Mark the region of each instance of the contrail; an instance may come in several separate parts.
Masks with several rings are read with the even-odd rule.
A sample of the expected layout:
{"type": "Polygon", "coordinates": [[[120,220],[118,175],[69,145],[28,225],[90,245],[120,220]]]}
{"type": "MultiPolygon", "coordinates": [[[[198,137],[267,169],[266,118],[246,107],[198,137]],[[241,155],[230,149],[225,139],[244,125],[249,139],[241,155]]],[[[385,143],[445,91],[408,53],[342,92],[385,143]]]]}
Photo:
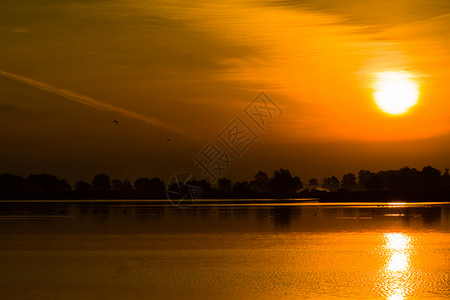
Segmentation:
{"type": "Polygon", "coordinates": [[[154,118],[138,113],[113,105],[103,102],[85,95],[78,94],[72,91],[58,88],[49,84],[21,76],[6,72],[0,70],[0,76],[11,79],[13,80],[44,91],[52,93],[81,104],[101,110],[116,112],[124,116],[145,122],[145,123],[165,129],[177,134],[188,136],[191,135],[182,129],[154,118]]]}

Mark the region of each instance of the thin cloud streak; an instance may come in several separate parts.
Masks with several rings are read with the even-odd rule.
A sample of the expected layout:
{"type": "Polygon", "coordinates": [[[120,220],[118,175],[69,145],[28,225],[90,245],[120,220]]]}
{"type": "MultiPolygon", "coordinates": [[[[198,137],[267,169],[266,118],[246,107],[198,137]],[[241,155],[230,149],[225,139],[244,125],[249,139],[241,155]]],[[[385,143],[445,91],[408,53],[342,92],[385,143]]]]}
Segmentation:
{"type": "Polygon", "coordinates": [[[72,91],[58,88],[49,84],[18,75],[6,72],[0,70],[0,76],[6,78],[10,79],[47,92],[52,93],[81,104],[101,110],[116,112],[124,116],[138,120],[150,125],[162,128],[168,130],[173,133],[185,136],[190,136],[192,135],[182,129],[154,118],[125,109],[120,107],[103,102],[85,95],[78,94],[72,91]]]}

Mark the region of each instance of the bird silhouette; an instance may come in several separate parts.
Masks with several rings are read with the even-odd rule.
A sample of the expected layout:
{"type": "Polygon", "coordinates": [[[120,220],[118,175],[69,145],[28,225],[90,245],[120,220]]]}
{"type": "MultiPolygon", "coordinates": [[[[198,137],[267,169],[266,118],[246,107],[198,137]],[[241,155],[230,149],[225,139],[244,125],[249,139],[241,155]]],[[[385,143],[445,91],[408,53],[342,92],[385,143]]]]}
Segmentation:
{"type": "Polygon", "coordinates": [[[172,140],[172,138],[167,138],[166,141],[168,142],[172,140]]]}
{"type": "Polygon", "coordinates": [[[115,120],[112,122],[116,124],[114,125],[118,125],[118,121],[116,120],[115,120]]]}

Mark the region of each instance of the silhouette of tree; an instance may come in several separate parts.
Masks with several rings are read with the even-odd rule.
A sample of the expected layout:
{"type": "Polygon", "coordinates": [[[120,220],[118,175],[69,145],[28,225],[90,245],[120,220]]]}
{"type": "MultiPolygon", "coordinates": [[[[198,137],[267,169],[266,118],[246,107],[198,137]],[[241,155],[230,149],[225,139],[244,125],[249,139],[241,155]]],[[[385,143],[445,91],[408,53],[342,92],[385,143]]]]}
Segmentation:
{"type": "Polygon", "coordinates": [[[318,187],[319,184],[317,179],[315,178],[311,178],[309,181],[309,186],[314,188],[318,187]]]}
{"type": "Polygon", "coordinates": [[[70,185],[64,180],[59,180],[56,176],[49,174],[38,174],[36,175],[32,174],[26,178],[25,183],[25,190],[29,193],[33,193],[37,194],[42,193],[49,193],[66,192],[71,190],[70,185]]]}
{"type": "Polygon", "coordinates": [[[402,183],[402,188],[406,190],[417,190],[420,186],[419,171],[414,168],[404,167],[402,167],[402,168],[398,170],[402,183]]]}
{"type": "Polygon", "coordinates": [[[340,183],[337,177],[335,176],[331,176],[333,177],[325,177],[323,180],[323,188],[324,188],[330,191],[336,191],[339,189],[340,185],[340,183]]]}
{"type": "Polygon", "coordinates": [[[91,184],[92,186],[92,190],[95,191],[102,192],[106,192],[111,190],[111,184],[109,176],[108,176],[105,174],[97,174],[99,175],[95,175],[93,179],[91,184]]]}
{"type": "Polygon", "coordinates": [[[62,179],[60,180],[61,190],[64,192],[68,192],[72,191],[72,187],[71,186],[66,180],[62,179]]]}
{"type": "Polygon", "coordinates": [[[0,174],[0,196],[8,196],[10,197],[19,193],[23,190],[25,182],[25,180],[23,177],[7,173],[2,173],[4,174],[0,174]]]}
{"type": "Polygon", "coordinates": [[[271,189],[277,196],[286,197],[291,196],[298,190],[302,187],[302,183],[298,177],[292,177],[292,176],[289,170],[283,169],[278,170],[275,170],[273,174],[273,178],[269,180],[269,185],[271,189]]]}
{"type": "Polygon", "coordinates": [[[450,169],[446,168],[442,176],[442,181],[441,179],[442,185],[443,187],[447,189],[450,187],[450,177],[449,170],[450,169]]]}
{"type": "Polygon", "coordinates": [[[218,186],[219,190],[226,191],[230,191],[232,187],[232,181],[226,178],[221,178],[219,179],[218,180],[218,186]]]}
{"type": "Polygon", "coordinates": [[[356,175],[352,173],[348,173],[344,175],[341,182],[341,187],[345,189],[352,190],[354,190],[357,186],[356,179],[356,175]]]}
{"type": "Polygon", "coordinates": [[[242,182],[237,182],[233,184],[232,190],[233,194],[237,196],[245,196],[249,194],[250,194],[251,190],[248,181],[244,181],[242,182]]]}
{"type": "Polygon", "coordinates": [[[114,179],[113,181],[112,179],[111,185],[111,189],[114,191],[123,191],[123,185],[122,181],[118,179],[114,179]]]}
{"type": "Polygon", "coordinates": [[[360,170],[358,174],[358,184],[362,190],[367,188],[367,183],[368,179],[374,175],[375,174],[371,172],[366,170],[360,170]]]}
{"type": "Polygon", "coordinates": [[[425,166],[422,170],[419,175],[422,183],[422,187],[426,189],[436,189],[440,187],[441,179],[441,171],[437,169],[430,166],[425,166]]]}
{"type": "Polygon", "coordinates": [[[134,185],[136,191],[140,193],[146,193],[151,192],[151,184],[150,179],[149,179],[145,177],[141,177],[141,178],[136,179],[134,185]]]}
{"type": "Polygon", "coordinates": [[[258,171],[258,172],[254,177],[254,181],[253,179],[250,183],[250,188],[253,190],[260,192],[267,192],[270,179],[266,173],[262,171],[258,171]]]}
{"type": "Polygon", "coordinates": [[[123,189],[125,192],[129,192],[133,190],[133,188],[131,183],[127,178],[123,181],[122,185],[123,189]]]}
{"type": "Polygon", "coordinates": [[[397,170],[390,170],[386,171],[382,171],[378,173],[383,177],[386,187],[391,190],[400,190],[404,189],[404,186],[402,178],[399,171],[397,170]]]}
{"type": "Polygon", "coordinates": [[[195,187],[200,187],[202,192],[202,195],[208,197],[210,194],[211,196],[212,188],[211,183],[206,180],[202,179],[204,180],[192,180],[187,182],[187,184],[188,184],[195,187]]]}
{"type": "Polygon", "coordinates": [[[373,174],[366,180],[365,187],[369,190],[380,190],[384,188],[385,186],[385,182],[382,176],[378,174],[373,174]]]}
{"type": "Polygon", "coordinates": [[[183,186],[183,184],[179,184],[173,183],[169,186],[169,190],[172,191],[178,191],[181,195],[185,195],[189,194],[194,198],[196,199],[200,197],[209,197],[213,194],[213,190],[210,182],[209,182],[205,180],[189,180],[191,181],[187,181],[183,186]],[[198,190],[200,190],[200,194],[196,194],[198,190]]]}
{"type": "Polygon", "coordinates": [[[166,190],[164,182],[159,178],[155,177],[150,179],[150,187],[153,192],[153,195],[160,197],[163,197],[165,193],[166,190]]]}
{"type": "Polygon", "coordinates": [[[78,192],[87,193],[85,192],[89,192],[93,189],[92,188],[91,184],[88,183],[83,181],[77,181],[74,188],[74,191],[78,192]]]}
{"type": "MultiPolygon", "coordinates": [[[[99,197],[116,197],[121,198],[130,195],[130,199],[137,197],[145,197],[160,198],[165,197],[165,186],[163,181],[157,177],[150,179],[142,177],[137,179],[134,184],[136,192],[134,192],[131,182],[127,179],[123,180],[115,179],[111,182],[109,177],[105,174],[99,174],[94,177],[91,184],[83,181],[76,182],[74,189],[75,193],[71,194],[72,188],[66,181],[50,174],[33,174],[25,178],[4,172],[0,177],[0,199],[23,199],[27,197],[31,199],[62,199],[66,197],[99,197]]],[[[360,170],[357,177],[354,173],[344,174],[340,183],[336,176],[325,177],[322,186],[330,191],[336,191],[340,188],[348,190],[362,190],[371,191],[380,190],[401,191],[405,193],[387,194],[389,198],[393,195],[403,195],[407,198],[416,193],[410,193],[410,191],[417,191],[419,196],[428,191],[438,191],[432,195],[440,200],[446,198],[450,189],[450,170],[446,168],[442,176],[440,170],[427,165],[420,171],[414,168],[405,167],[395,170],[379,171],[375,173],[365,170],[360,170]]],[[[219,189],[213,189],[207,180],[194,180],[187,182],[186,191],[195,186],[201,188],[203,197],[242,197],[257,198],[271,196],[276,197],[292,197],[302,186],[301,180],[297,177],[293,177],[288,169],[281,169],[273,171],[273,178],[269,178],[266,173],[259,171],[251,182],[245,181],[232,184],[230,179],[222,178],[217,181],[219,189]]],[[[309,187],[313,187],[314,192],[303,190],[303,194],[326,195],[326,192],[317,192],[314,188],[318,186],[318,180],[312,177],[309,181],[309,187]]],[[[348,194],[330,194],[330,198],[323,199],[334,199],[348,194]]],[[[360,195],[370,195],[365,192],[360,195]]],[[[380,196],[386,193],[379,193],[380,196]]]]}
{"type": "Polygon", "coordinates": [[[156,198],[160,198],[165,196],[165,186],[164,182],[160,179],[155,177],[155,178],[150,179],[143,177],[136,179],[135,183],[134,185],[137,192],[142,196],[156,198]]]}

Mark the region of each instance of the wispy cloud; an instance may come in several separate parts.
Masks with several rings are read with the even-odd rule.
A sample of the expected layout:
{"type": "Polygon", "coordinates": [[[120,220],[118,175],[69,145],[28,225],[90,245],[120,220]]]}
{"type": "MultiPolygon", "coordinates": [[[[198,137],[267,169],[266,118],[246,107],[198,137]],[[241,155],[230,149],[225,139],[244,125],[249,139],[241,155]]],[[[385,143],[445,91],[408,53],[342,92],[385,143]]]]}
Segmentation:
{"type": "Polygon", "coordinates": [[[190,137],[191,134],[180,128],[152,117],[148,116],[113,105],[100,101],[91,97],[79,94],[69,90],[59,88],[49,84],[18,75],[2,71],[0,71],[0,76],[6,78],[12,79],[13,80],[44,91],[55,94],[62,97],[87,106],[106,111],[116,112],[124,116],[138,120],[150,125],[158,127],[169,131],[172,133],[190,137]]]}

